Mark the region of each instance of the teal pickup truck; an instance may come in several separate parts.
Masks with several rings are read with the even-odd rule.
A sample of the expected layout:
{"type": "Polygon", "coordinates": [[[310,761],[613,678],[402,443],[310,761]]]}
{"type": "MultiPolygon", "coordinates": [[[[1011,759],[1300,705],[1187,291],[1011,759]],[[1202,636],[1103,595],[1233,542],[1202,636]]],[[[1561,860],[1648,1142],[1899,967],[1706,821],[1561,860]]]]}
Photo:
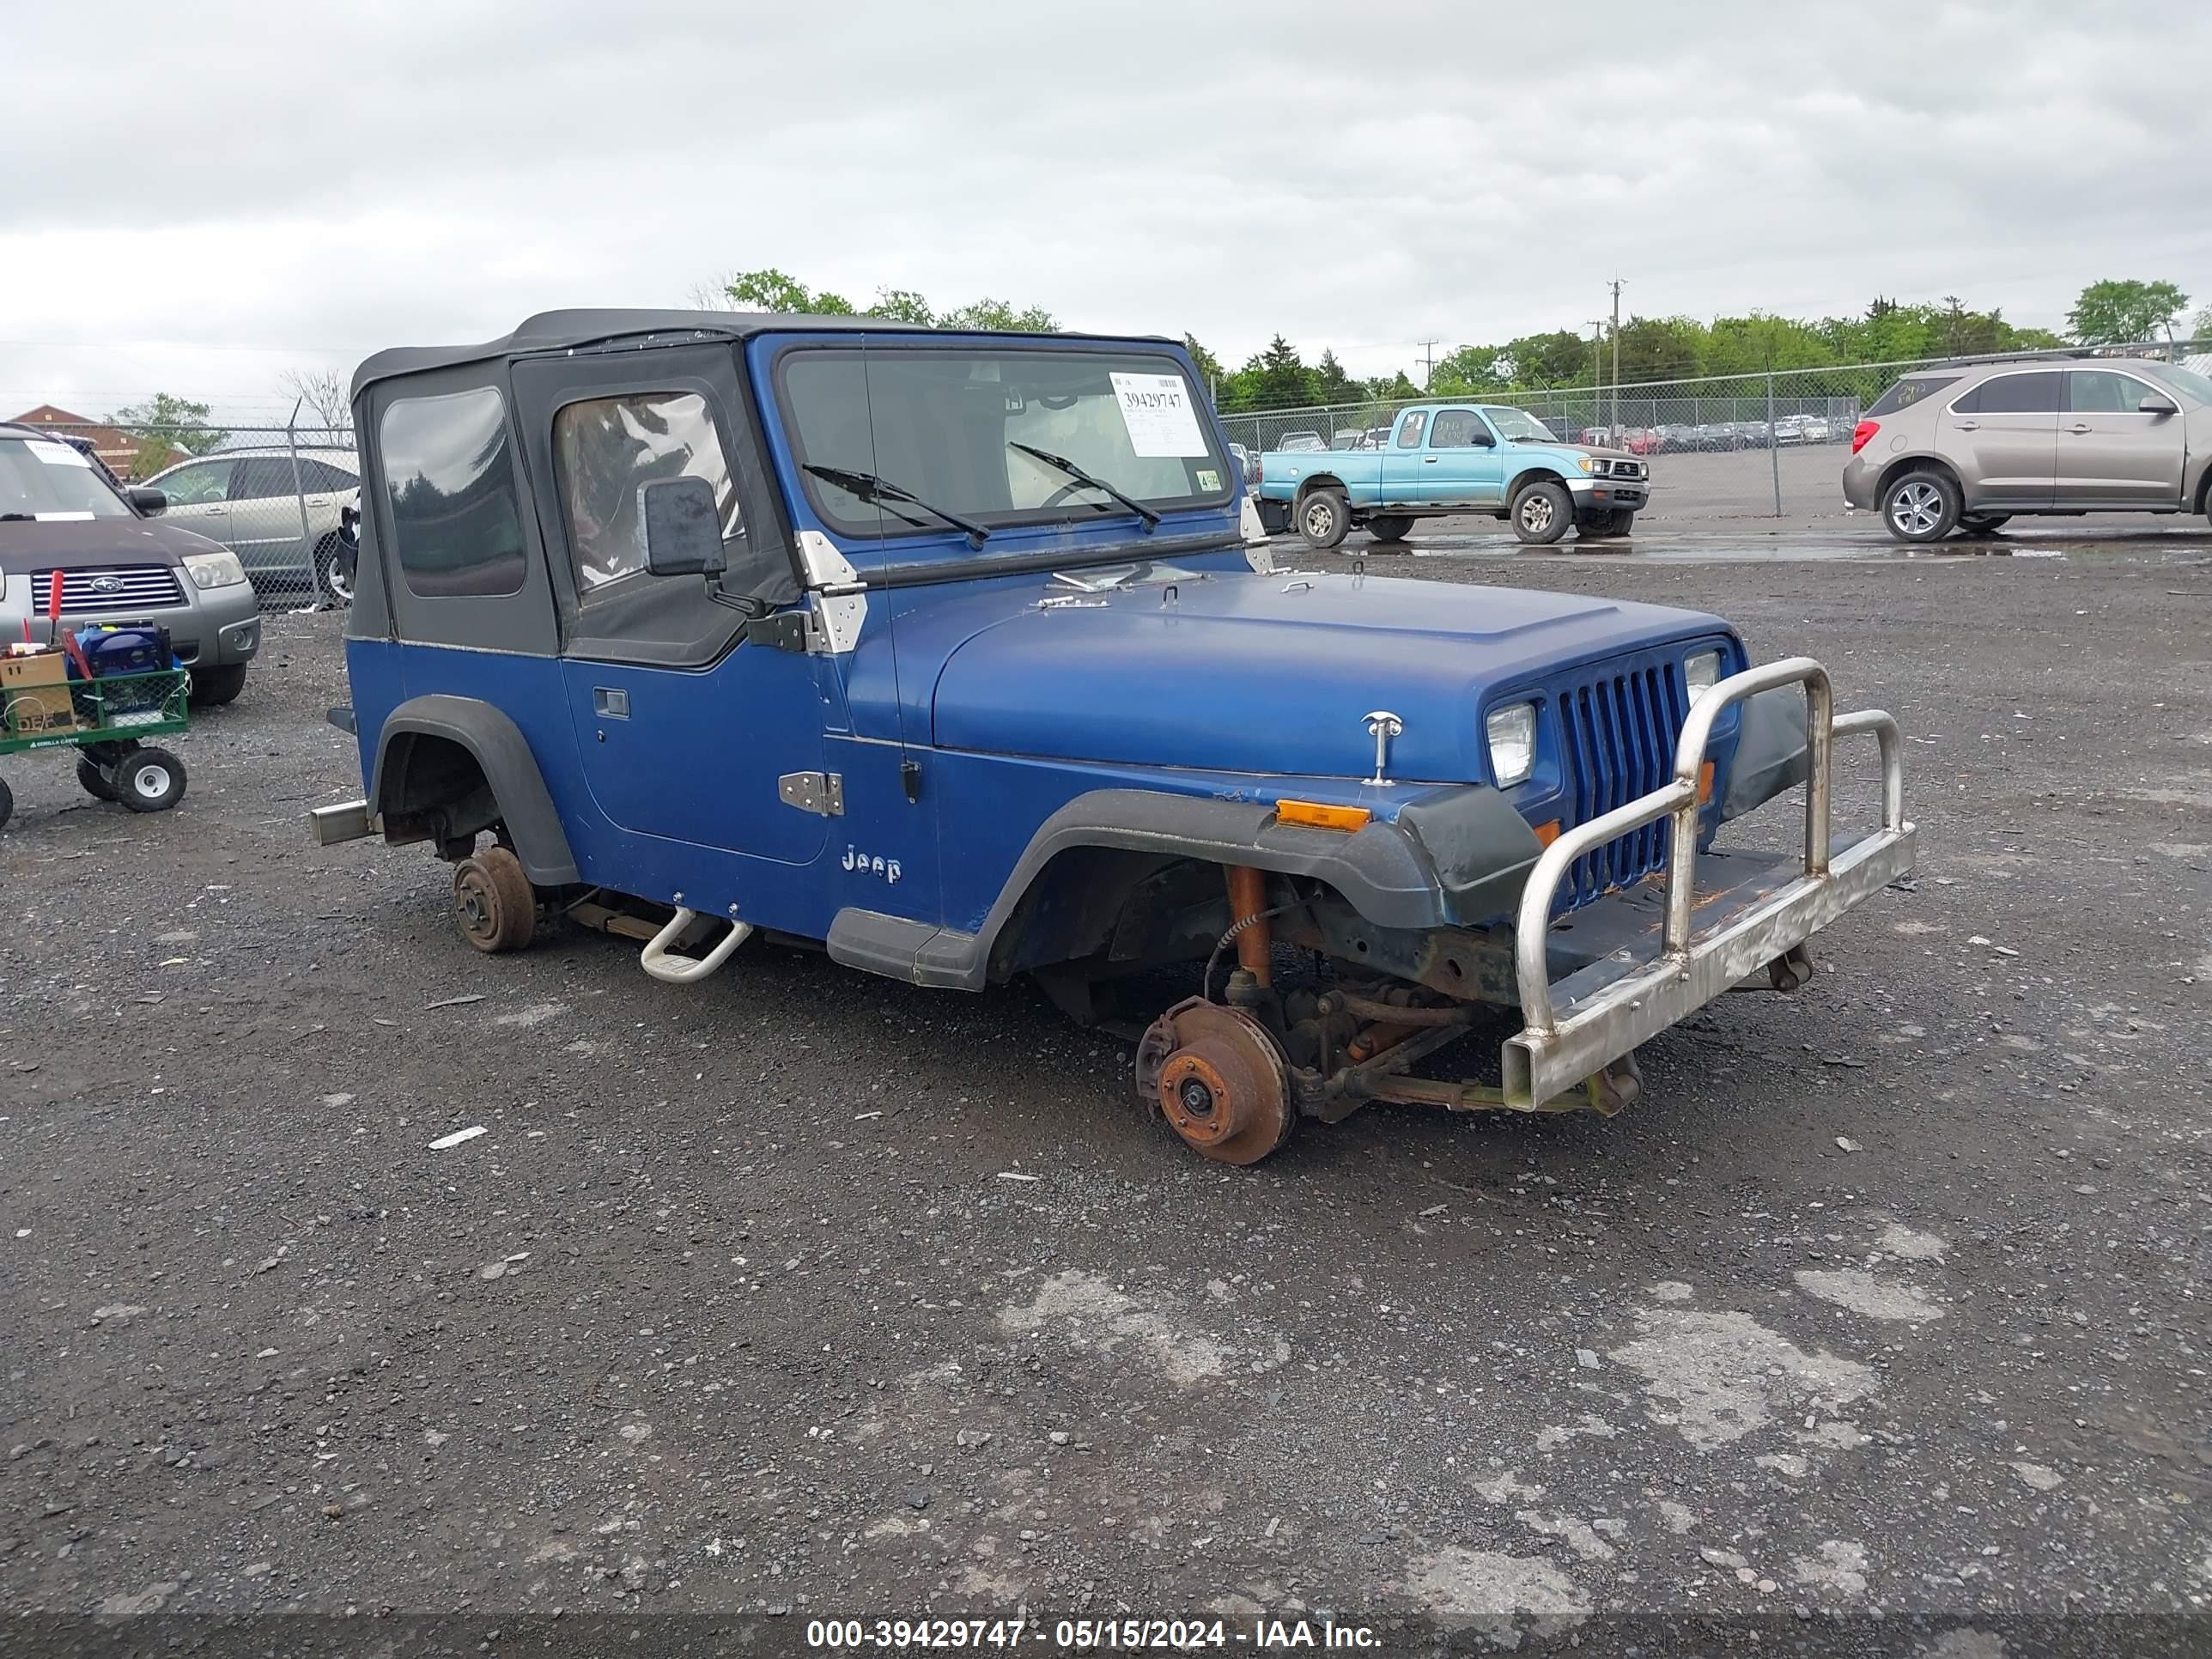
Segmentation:
{"type": "Polygon", "coordinates": [[[1401,542],[1418,518],[1484,513],[1507,520],[1523,543],[1553,544],[1572,526],[1586,539],[1625,536],[1650,495],[1648,463],[1626,451],[1564,442],[1524,410],[1507,406],[1445,404],[1401,410],[1379,447],[1341,450],[1278,450],[1262,454],[1261,494],[1316,550],[1334,548],[1355,527],[1364,527],[1380,543],[1401,542]]]}

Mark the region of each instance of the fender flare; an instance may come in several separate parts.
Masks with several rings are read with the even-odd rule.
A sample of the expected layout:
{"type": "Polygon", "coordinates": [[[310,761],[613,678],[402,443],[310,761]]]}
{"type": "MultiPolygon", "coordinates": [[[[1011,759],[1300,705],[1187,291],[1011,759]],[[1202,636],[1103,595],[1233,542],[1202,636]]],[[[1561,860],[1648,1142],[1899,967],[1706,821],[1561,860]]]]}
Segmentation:
{"type": "Polygon", "coordinates": [[[368,796],[372,812],[380,818],[385,814],[389,763],[397,757],[402,767],[412,738],[430,737],[453,742],[470,753],[481,769],[525,872],[533,884],[550,887],[575,884],[580,878],[558,814],[526,738],[508,715],[483,700],[432,693],[410,698],[398,705],[381,726],[368,796]]]}
{"type": "Polygon", "coordinates": [[[1146,851],[1327,881],[1377,927],[1418,929],[1473,925],[1509,915],[1543,845],[1504,794],[1480,785],[1442,787],[1402,805],[1395,823],[1379,819],[1352,833],[1279,824],[1273,803],[1121,789],[1087,791],[1054,812],[1034,835],[974,934],[854,908],[838,912],[827,940],[830,955],[840,963],[923,985],[980,991],[988,981],[994,948],[1037,874],[1060,853],[1089,846],[1146,851]]]}

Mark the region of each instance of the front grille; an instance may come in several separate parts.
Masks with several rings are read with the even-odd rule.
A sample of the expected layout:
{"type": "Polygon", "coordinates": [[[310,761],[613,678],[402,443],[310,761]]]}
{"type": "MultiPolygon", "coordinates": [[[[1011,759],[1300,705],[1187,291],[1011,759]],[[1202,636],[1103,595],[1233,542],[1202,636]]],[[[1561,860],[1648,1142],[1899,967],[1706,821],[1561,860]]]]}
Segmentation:
{"type": "MultiPolygon", "coordinates": [[[[1663,786],[1672,775],[1675,745],[1686,716],[1688,699],[1678,663],[1644,664],[1600,674],[1561,692],[1558,699],[1567,787],[1574,804],[1574,823],[1585,823],[1663,786]]],[[[1610,842],[1576,861],[1561,891],[1571,906],[1586,903],[1613,889],[1628,886],[1666,868],[1670,825],[1663,819],[1610,842]]]]}
{"type": "MultiPolygon", "coordinates": [[[[166,565],[105,567],[63,570],[63,615],[110,615],[177,606],[185,599],[175,569],[166,565]]],[[[41,569],[30,576],[33,610],[43,615],[47,610],[53,572],[41,569]]]]}

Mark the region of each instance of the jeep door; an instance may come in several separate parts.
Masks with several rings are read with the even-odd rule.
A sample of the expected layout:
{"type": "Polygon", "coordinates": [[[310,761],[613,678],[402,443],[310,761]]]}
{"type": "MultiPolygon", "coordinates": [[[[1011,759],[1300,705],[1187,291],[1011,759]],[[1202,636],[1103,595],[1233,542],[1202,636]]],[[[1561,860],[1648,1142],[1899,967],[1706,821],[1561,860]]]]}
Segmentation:
{"type": "Polygon", "coordinates": [[[1503,505],[1504,464],[1496,436],[1476,409],[1446,408],[1437,410],[1431,422],[1425,501],[1435,506],[1495,509],[1503,505]]]}
{"type": "Polygon", "coordinates": [[[2057,440],[2057,501],[2060,505],[2114,508],[2175,507],[2182,500],[2185,459],[2185,418],[2172,392],[2130,374],[2111,369],[2075,369],[2067,373],[2068,402],[2057,440]],[[2140,404],[2154,398],[2174,412],[2164,414],[2142,412],[2140,404]]]}
{"type": "Polygon", "coordinates": [[[2001,507],[2021,511],[2052,505],[2057,463],[2059,413],[2065,377],[2063,371],[2039,369],[1999,374],[1970,388],[1947,405],[1939,424],[1940,449],[1959,472],[1966,507],[2001,507]]]}
{"type": "Polygon", "coordinates": [[[784,539],[771,508],[732,346],[700,344],[520,361],[514,369],[561,619],[562,678],[589,791],[601,812],[622,830],[786,866],[814,861],[828,841],[829,817],[780,797],[780,781],[823,769],[824,692],[817,681],[821,658],[746,639],[747,613],[791,601],[799,592],[784,539]],[[648,481],[688,475],[711,482],[722,513],[726,571],[720,577],[655,575],[647,570],[640,491],[648,481]]]}

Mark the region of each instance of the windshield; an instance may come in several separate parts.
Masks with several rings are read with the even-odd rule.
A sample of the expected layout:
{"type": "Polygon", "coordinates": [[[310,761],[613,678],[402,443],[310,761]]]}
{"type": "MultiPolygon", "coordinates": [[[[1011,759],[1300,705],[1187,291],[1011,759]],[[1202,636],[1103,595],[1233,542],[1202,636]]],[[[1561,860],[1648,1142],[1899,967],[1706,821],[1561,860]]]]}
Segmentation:
{"type": "Polygon", "coordinates": [[[1558,441],[1555,436],[1541,422],[1517,409],[1486,406],[1482,412],[1502,437],[1510,441],[1558,441]]]}
{"type": "Polygon", "coordinates": [[[26,515],[43,521],[132,517],[131,510],[106,483],[88,458],[70,445],[56,440],[0,437],[0,517],[26,515]]]}
{"type": "Polygon", "coordinates": [[[1198,398],[1175,360],[1153,354],[1013,349],[983,344],[963,348],[798,349],[784,355],[777,373],[807,497],[833,527],[854,537],[913,534],[917,526],[879,506],[883,496],[823,472],[870,475],[946,512],[990,527],[1127,516],[1132,511],[1100,484],[1154,509],[1215,504],[1228,500],[1235,475],[1198,398]],[[1095,483],[1041,456],[1072,464],[1095,483]]]}
{"type": "Polygon", "coordinates": [[[2163,365],[2146,364],[2145,368],[2199,403],[2212,405],[2212,378],[2180,365],[2166,364],[2163,365]]]}

